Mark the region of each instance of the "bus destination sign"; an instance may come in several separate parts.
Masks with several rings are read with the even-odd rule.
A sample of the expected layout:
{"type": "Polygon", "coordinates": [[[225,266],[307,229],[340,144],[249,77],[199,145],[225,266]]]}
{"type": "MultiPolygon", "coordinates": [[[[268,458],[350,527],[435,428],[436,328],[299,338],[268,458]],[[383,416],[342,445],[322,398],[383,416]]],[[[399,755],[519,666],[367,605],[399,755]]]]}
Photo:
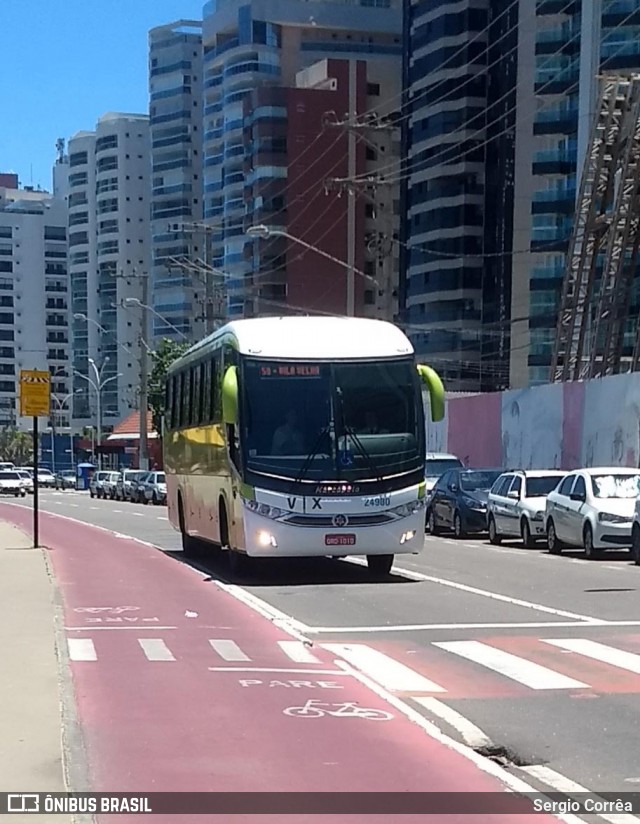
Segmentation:
{"type": "Polygon", "coordinates": [[[319,377],[321,373],[319,364],[273,364],[271,365],[264,365],[260,366],[260,377],[268,378],[305,377],[319,377]]]}

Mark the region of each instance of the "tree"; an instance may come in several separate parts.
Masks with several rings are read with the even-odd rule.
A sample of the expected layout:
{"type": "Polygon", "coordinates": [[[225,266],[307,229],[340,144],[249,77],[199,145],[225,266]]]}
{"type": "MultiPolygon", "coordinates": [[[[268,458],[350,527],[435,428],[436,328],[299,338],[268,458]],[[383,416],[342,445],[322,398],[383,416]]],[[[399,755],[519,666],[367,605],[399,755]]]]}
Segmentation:
{"type": "Polygon", "coordinates": [[[17,430],[15,427],[4,427],[0,429],[0,459],[13,463],[19,466],[25,465],[31,463],[33,459],[33,445],[32,436],[28,433],[17,430]]]}
{"type": "Polygon", "coordinates": [[[178,342],[165,338],[159,344],[155,352],[151,353],[152,367],[147,387],[149,407],[152,413],[153,429],[161,436],[162,419],[165,413],[165,385],[168,370],[172,363],[180,357],[191,345],[187,342],[178,342]]]}

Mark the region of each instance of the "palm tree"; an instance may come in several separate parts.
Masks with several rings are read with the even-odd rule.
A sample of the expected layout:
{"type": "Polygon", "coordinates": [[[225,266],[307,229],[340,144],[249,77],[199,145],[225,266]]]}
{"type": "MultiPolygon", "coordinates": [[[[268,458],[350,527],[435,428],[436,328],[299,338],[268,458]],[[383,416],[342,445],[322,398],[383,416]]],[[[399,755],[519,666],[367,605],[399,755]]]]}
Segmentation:
{"type": "Polygon", "coordinates": [[[32,462],[33,458],[33,445],[32,436],[26,432],[22,432],[13,427],[2,427],[0,430],[0,456],[3,460],[12,462],[20,466],[32,462]]]}

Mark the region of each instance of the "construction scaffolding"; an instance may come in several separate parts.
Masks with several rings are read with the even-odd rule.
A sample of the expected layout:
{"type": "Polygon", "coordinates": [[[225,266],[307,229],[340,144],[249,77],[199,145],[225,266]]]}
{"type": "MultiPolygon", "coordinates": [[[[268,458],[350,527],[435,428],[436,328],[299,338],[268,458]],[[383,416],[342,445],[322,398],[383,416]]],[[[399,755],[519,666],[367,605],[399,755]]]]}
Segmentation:
{"type": "Polygon", "coordinates": [[[640,74],[625,76],[606,76],[601,78],[597,109],[586,157],[576,205],[576,218],[568,252],[550,378],[552,382],[576,380],[607,375],[638,368],[640,353],[640,324],[633,356],[623,361],[623,346],[640,243],[640,205],[638,197],[640,185],[640,74]]]}

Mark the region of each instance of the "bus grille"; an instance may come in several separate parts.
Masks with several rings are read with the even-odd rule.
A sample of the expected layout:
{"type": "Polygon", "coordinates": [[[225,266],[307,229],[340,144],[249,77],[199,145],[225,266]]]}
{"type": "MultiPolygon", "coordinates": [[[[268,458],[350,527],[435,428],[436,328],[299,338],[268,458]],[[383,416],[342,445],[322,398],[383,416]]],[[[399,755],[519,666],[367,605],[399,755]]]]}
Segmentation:
{"type": "MultiPolygon", "coordinates": [[[[294,515],[284,521],[289,524],[303,526],[312,526],[334,528],[332,521],[333,516],[294,515]]],[[[378,514],[356,515],[348,515],[348,526],[365,526],[383,524],[394,520],[393,516],[385,513],[376,513],[378,514]]]]}

